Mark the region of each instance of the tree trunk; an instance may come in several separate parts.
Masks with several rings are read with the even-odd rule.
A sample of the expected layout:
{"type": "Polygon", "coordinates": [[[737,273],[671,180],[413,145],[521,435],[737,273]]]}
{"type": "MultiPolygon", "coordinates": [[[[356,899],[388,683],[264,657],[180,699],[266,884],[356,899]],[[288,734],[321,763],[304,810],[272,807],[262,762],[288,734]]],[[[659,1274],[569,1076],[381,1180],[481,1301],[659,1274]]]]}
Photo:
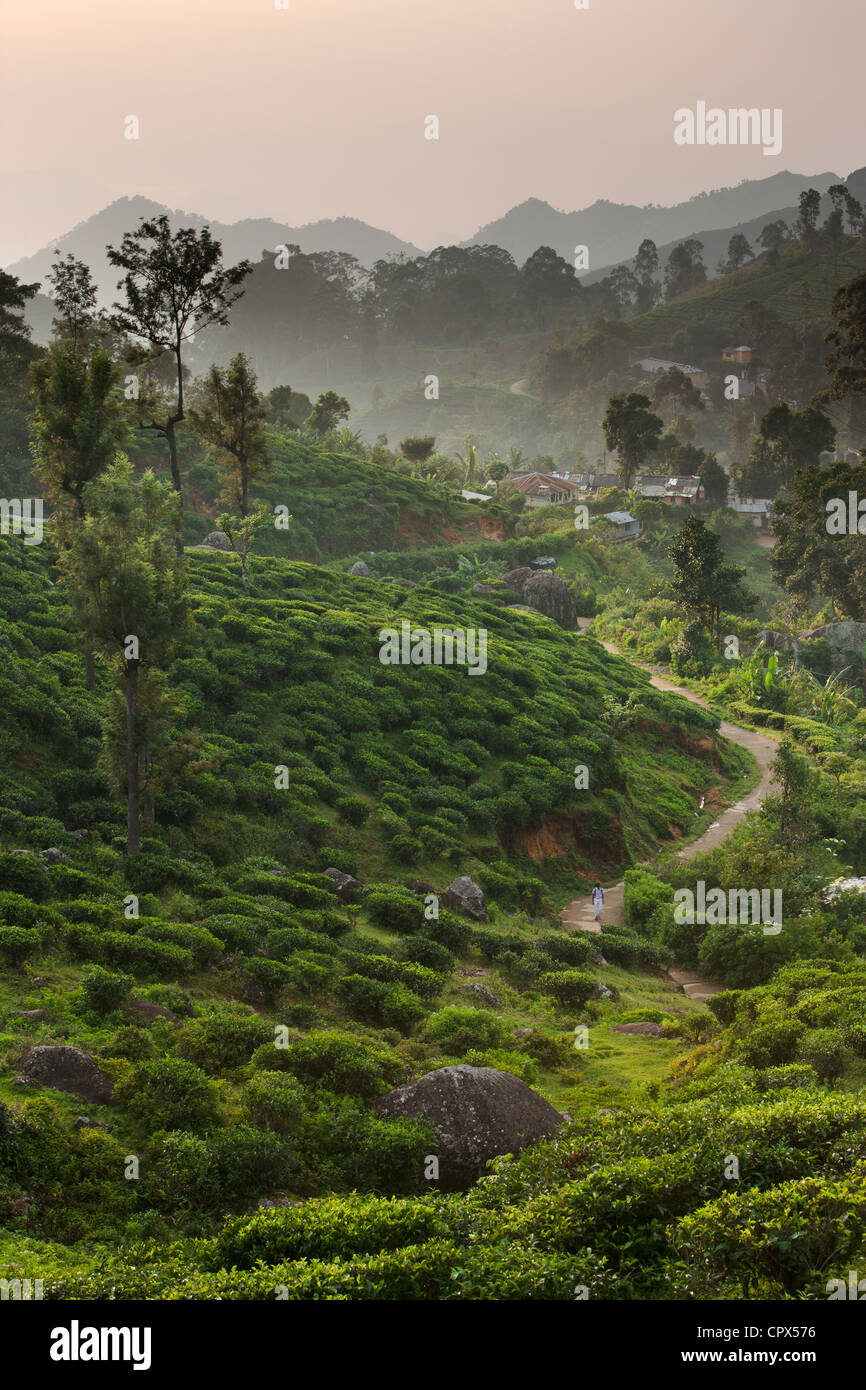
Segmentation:
{"type": "Polygon", "coordinates": [[[87,647],[84,652],[86,685],[89,691],[95,690],[95,662],[93,648],[87,647]]]}
{"type": "Polygon", "coordinates": [[[138,663],[127,661],[125,665],[126,694],[127,790],[127,854],[132,855],[139,851],[139,767],[137,742],[136,738],[138,663]]]}
{"type": "Polygon", "coordinates": [[[249,594],[250,588],[247,569],[247,555],[242,553],[241,555],[242,571],[242,580],[244,591],[249,594]]]}
{"type": "Polygon", "coordinates": [[[171,473],[173,485],[178,495],[178,509],[180,524],[176,540],[177,553],[181,556],[184,552],[184,547],[182,535],[183,515],[183,498],[181,477],[179,468],[175,427],[176,420],[173,418],[168,421],[165,432],[169,447],[171,473]]]}

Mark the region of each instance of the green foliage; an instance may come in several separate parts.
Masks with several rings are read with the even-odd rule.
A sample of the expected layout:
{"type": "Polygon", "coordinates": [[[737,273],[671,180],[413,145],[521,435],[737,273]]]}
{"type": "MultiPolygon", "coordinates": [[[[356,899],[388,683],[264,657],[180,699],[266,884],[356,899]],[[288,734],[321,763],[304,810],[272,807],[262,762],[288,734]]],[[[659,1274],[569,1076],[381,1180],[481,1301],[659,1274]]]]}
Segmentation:
{"type": "Polygon", "coordinates": [[[195,1132],[208,1128],[217,1122],[219,1110],[219,1094],[215,1085],[198,1066],[181,1058],[166,1057],[142,1062],[119,1080],[115,1087],[115,1098],[126,1105],[148,1132],[189,1129],[195,1132]]]}
{"type": "Polygon", "coordinates": [[[505,1048],[512,1040],[511,1031],[505,1022],[486,1010],[457,1005],[449,1005],[430,1015],[425,1024],[424,1032],[426,1037],[444,1052],[453,1056],[461,1056],[470,1049],[485,1050],[492,1048],[505,1048]]]}

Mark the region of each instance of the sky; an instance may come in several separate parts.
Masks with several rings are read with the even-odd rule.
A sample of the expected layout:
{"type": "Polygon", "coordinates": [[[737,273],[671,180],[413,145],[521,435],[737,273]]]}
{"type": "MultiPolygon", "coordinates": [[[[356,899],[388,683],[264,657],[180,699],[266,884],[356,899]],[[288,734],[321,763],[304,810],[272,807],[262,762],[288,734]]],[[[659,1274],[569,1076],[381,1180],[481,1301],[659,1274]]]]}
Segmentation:
{"type": "Polygon", "coordinates": [[[590,0],[583,10],[572,0],[73,0],[0,0],[0,189],[6,214],[0,221],[0,265],[34,251],[118,196],[137,194],[223,222],[265,215],[295,226],[324,217],[355,216],[425,248],[461,240],[530,196],[568,212],[596,201],[670,204],[711,189],[789,169],[804,176],[832,170],[842,176],[866,164],[863,65],[866,0],[590,0]],[[783,110],[783,151],[768,158],[760,147],[676,145],[673,112],[700,102],[724,108],[743,106],[783,110]],[[424,138],[428,116],[439,118],[439,139],[424,138]],[[125,139],[125,121],[138,119],[138,139],[125,139]]]}

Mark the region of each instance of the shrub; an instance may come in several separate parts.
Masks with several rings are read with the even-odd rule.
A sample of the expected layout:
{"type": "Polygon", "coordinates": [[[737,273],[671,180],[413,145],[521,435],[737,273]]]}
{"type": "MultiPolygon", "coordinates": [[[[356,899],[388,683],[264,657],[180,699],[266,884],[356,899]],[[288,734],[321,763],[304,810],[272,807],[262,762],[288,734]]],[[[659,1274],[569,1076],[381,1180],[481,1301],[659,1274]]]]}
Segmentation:
{"type": "Polygon", "coordinates": [[[0,959],[14,967],[20,967],[29,956],[34,955],[41,943],[39,933],[22,927],[12,926],[0,926],[0,959]]]}
{"type": "Polygon", "coordinates": [[[423,901],[408,891],[386,885],[372,887],[367,894],[364,905],[372,921],[384,928],[406,934],[421,930],[424,924],[423,901]]]}
{"type": "Polygon", "coordinates": [[[803,1025],[793,1019],[781,1019],[756,1026],[741,1043],[739,1049],[742,1060],[748,1065],[761,1069],[785,1064],[793,1061],[796,1055],[799,1042],[804,1032],[803,1025]]]}
{"type": "Polygon", "coordinates": [[[264,993],[266,1001],[272,1003],[292,982],[291,972],[287,966],[279,962],[256,956],[246,958],[244,962],[244,971],[247,977],[260,987],[264,993]]]}
{"type": "Polygon", "coordinates": [[[456,967],[457,957],[443,945],[426,936],[420,935],[406,938],[400,942],[401,949],[408,960],[442,974],[450,973],[456,967]]]}
{"type": "Polygon", "coordinates": [[[466,1052],[474,1049],[483,1051],[492,1048],[503,1048],[513,1041],[511,1030],[505,1022],[488,1011],[460,1005],[450,1005],[432,1014],[427,1020],[424,1029],[425,1036],[445,1053],[460,1057],[466,1052]]]}
{"type": "Polygon", "coordinates": [[[305,1094],[303,1086],[294,1076],[281,1071],[259,1071],[251,1078],[244,1088],[242,1099],[244,1112],[253,1123],[281,1132],[288,1132],[295,1128],[305,1104],[305,1094]]]}
{"type": "Polygon", "coordinates": [[[285,1071],[293,1075],[306,1086],[319,1086],[333,1092],[347,1094],[366,1099],[372,1099],[405,1079],[404,1065],[400,1059],[366,1045],[355,1038],[338,1032],[313,1031],[306,1038],[294,1040],[285,1048],[269,1045],[260,1047],[253,1056],[252,1063],[256,1069],[285,1071]]]}
{"type": "Polygon", "coordinates": [[[196,1211],[224,1207],[226,1203],[246,1200],[278,1187],[293,1166],[291,1150],[281,1136],[240,1123],[225,1131],[215,1130],[201,1136],[194,1133],[180,1132],[161,1136],[147,1169],[143,1184],[145,1195],[158,1205],[167,1208],[188,1208],[196,1211]]]}
{"type": "Polygon", "coordinates": [[[110,972],[95,964],[83,973],[80,987],[83,1005],[87,1009],[102,1014],[107,1014],[119,1008],[125,1001],[134,983],[132,976],[110,972]]]}
{"type": "Polygon", "coordinates": [[[214,1084],[199,1067],[182,1058],[162,1058],[143,1062],[133,1068],[130,1074],[121,1078],[115,1086],[115,1095],[151,1133],[160,1130],[202,1130],[217,1122],[219,1094],[214,1084]]]}
{"type": "Polygon", "coordinates": [[[0,858],[0,890],[19,894],[36,902],[43,902],[49,895],[49,885],[47,875],[36,856],[29,853],[23,854],[1,853],[0,858]]]}
{"type": "Polygon", "coordinates": [[[396,1028],[403,1032],[407,1032],[424,1017],[426,1011],[423,1002],[413,993],[401,985],[367,978],[359,974],[350,974],[339,980],[336,989],[336,994],[352,1016],[362,1020],[396,1028]]]}
{"type": "Polygon", "coordinates": [[[764,1069],[757,1073],[757,1081],[758,1089],[764,1091],[774,1091],[792,1088],[797,1089],[812,1089],[817,1083],[817,1075],[812,1066],[796,1063],[764,1069]]]}
{"type": "Polygon", "coordinates": [[[595,979],[588,974],[574,970],[545,973],[537,981],[538,986],[544,993],[549,994],[563,1007],[580,1009],[593,995],[595,990],[595,979]]]}
{"type": "Polygon", "coordinates": [[[810,1032],[801,1043],[797,1052],[798,1060],[812,1068],[820,1081],[831,1084],[843,1074],[845,1062],[845,1045],[840,1033],[832,1029],[818,1029],[810,1032]]]}
{"type": "Polygon", "coordinates": [[[147,1030],[136,1025],[121,1025],[112,1034],[99,1048],[101,1055],[113,1058],[122,1058],[132,1062],[138,1062],[154,1055],[154,1044],[147,1030]]]}
{"type": "Polygon", "coordinates": [[[191,1020],[179,1031],[177,1053],[213,1076],[247,1063],[255,1049],[273,1038],[273,1028],[253,1012],[221,1012],[191,1020]]]}
{"type": "Polygon", "coordinates": [[[345,1259],[357,1254],[373,1254],[423,1242],[445,1231],[445,1218],[433,1202],[368,1196],[318,1198],[296,1208],[278,1208],[256,1212],[252,1216],[228,1221],[210,1245],[208,1264],[215,1269],[223,1267],[249,1269],[261,1262],[271,1265],[286,1260],[345,1259]]]}

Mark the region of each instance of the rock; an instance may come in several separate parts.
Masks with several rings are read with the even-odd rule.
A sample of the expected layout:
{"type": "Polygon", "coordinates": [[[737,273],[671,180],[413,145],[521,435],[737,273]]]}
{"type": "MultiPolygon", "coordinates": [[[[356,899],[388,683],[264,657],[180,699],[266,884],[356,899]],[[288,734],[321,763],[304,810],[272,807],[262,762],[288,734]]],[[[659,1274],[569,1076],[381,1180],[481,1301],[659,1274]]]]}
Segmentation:
{"type": "Polygon", "coordinates": [[[800,640],[824,640],[828,648],[831,666],[834,673],[839,673],[855,664],[857,656],[866,641],[866,623],[855,621],[843,621],[822,626],[803,633],[800,640]]]}
{"type": "Polygon", "coordinates": [[[31,1083],[35,1082],[51,1088],[76,1094],[94,1103],[105,1104],[110,1103],[113,1087],[112,1078],[98,1067],[93,1058],[77,1047],[41,1045],[30,1050],[23,1063],[22,1074],[31,1083]]]}
{"type": "Polygon", "coordinates": [[[265,1005],[268,1001],[268,997],[264,988],[256,981],[249,979],[244,982],[244,993],[243,997],[245,1002],[255,1005],[265,1005]]]}
{"type": "Polygon", "coordinates": [[[84,1116],[78,1116],[73,1122],[73,1126],[77,1128],[88,1128],[101,1129],[110,1132],[111,1127],[100,1122],[84,1116]]]}
{"type": "Polygon", "coordinates": [[[87,829],[75,829],[68,833],[82,842],[88,840],[90,837],[90,831],[87,829]]]}
{"type": "Polygon", "coordinates": [[[532,577],[533,573],[532,569],[526,565],[515,569],[505,574],[502,578],[502,583],[507,587],[521,595],[526,582],[532,577]]]}
{"type": "Polygon", "coordinates": [[[599,981],[595,983],[594,994],[595,997],[615,1001],[617,997],[616,991],[599,981]]]}
{"type": "Polygon", "coordinates": [[[324,876],[330,880],[333,890],[342,902],[349,904],[357,901],[362,890],[362,885],[356,878],[334,867],[330,867],[324,871],[324,876]]]}
{"type": "Polygon", "coordinates": [[[770,650],[781,651],[793,651],[795,655],[799,654],[800,644],[797,639],[774,630],[762,630],[756,635],[755,646],[762,644],[770,650]]]}
{"type": "Polygon", "coordinates": [[[588,963],[598,966],[608,966],[609,964],[602,954],[598,953],[593,953],[588,959],[588,963]]]}
{"type": "Polygon", "coordinates": [[[30,1010],[18,1010],[12,1011],[10,1016],[32,1021],[41,1021],[46,1017],[45,1010],[39,1008],[30,1010]]]}
{"type": "Polygon", "coordinates": [[[215,549],[225,551],[231,551],[232,547],[230,542],[225,533],[215,530],[208,534],[200,544],[202,547],[215,549]]]}
{"type": "Polygon", "coordinates": [[[456,878],[448,885],[443,895],[443,903],[447,908],[479,920],[486,920],[487,916],[486,902],[481,888],[469,877],[464,875],[456,878]]]}
{"type": "Polygon", "coordinates": [[[535,1030],[530,1027],[522,1027],[514,1031],[514,1037],[522,1039],[531,1036],[535,1030]]]}
{"type": "Polygon", "coordinates": [[[52,865],[70,863],[70,857],[55,847],[51,847],[44,850],[40,851],[39,856],[44,863],[52,865]]]}
{"type": "Polygon", "coordinates": [[[550,618],[565,630],[576,630],[578,625],[575,606],[566,584],[560,577],[544,571],[540,571],[532,576],[525,584],[522,597],[530,607],[550,618]]]}
{"type": "Polygon", "coordinates": [[[500,1001],[486,985],[482,983],[476,982],[460,987],[460,992],[482,1001],[486,1005],[493,1007],[500,1005],[500,1001]]]}
{"type": "Polygon", "coordinates": [[[361,577],[373,577],[372,572],[368,565],[363,561],[359,560],[352,565],[347,572],[351,575],[361,577]]]}
{"type": "Polygon", "coordinates": [[[31,976],[31,983],[35,986],[45,986],[48,982],[46,978],[38,976],[31,976]]]}
{"type": "Polygon", "coordinates": [[[148,1024],[159,1018],[166,1018],[174,1024],[179,1026],[181,1021],[177,1015],[167,1008],[149,1000],[140,1000],[134,999],[128,1001],[126,1005],[126,1012],[137,1021],[143,1024],[148,1024]]]}
{"type": "Polygon", "coordinates": [[[563,1121],[558,1111],[516,1076],[490,1068],[465,1065],[441,1067],[384,1095],[372,1104],[378,1114],[395,1118],[416,1118],[428,1121],[436,1132],[440,1165],[440,1185],[443,1190],[459,1190],[471,1185],[483,1172],[488,1160],[501,1154],[516,1153],[528,1145],[555,1133],[563,1121]]]}
{"type": "Polygon", "coordinates": [[[37,1087],[40,1083],[35,1079],[22,1075],[18,1075],[13,1080],[13,1085],[20,1087],[37,1087]]]}
{"type": "Polygon", "coordinates": [[[529,562],[531,570],[538,572],[541,571],[550,571],[556,568],[558,563],[556,558],[552,556],[539,556],[529,562]]]}
{"type": "Polygon", "coordinates": [[[405,882],[404,886],[410,891],[419,895],[425,896],[434,892],[433,885],[422,880],[414,879],[405,882]]]}
{"type": "Polygon", "coordinates": [[[476,596],[486,596],[495,593],[497,590],[495,585],[484,583],[477,583],[472,586],[472,594],[476,596]]]}
{"type": "Polygon", "coordinates": [[[485,969],[481,967],[464,967],[462,966],[458,968],[458,973],[463,977],[471,977],[486,976],[489,972],[485,969]]]}
{"type": "Polygon", "coordinates": [[[405,589],[413,589],[417,587],[417,583],[408,579],[400,577],[402,578],[394,578],[390,581],[405,589]]]}
{"type": "Polygon", "coordinates": [[[663,1032],[662,1027],[657,1023],[646,1021],[639,1021],[630,1023],[612,1026],[612,1031],[627,1035],[639,1035],[662,1036],[663,1032]]]}

